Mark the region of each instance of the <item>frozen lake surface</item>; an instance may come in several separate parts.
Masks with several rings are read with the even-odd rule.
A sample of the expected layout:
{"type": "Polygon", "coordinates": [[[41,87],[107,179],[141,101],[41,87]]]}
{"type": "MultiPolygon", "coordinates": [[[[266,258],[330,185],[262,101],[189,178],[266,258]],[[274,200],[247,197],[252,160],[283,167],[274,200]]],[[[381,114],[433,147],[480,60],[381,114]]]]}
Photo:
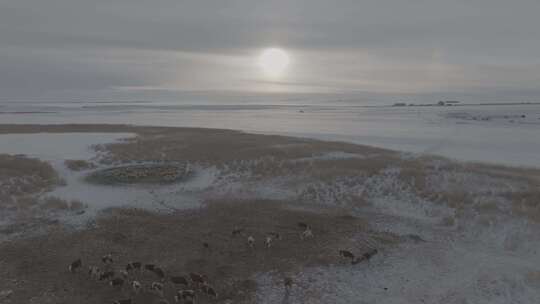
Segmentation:
{"type": "Polygon", "coordinates": [[[0,122],[4,124],[17,123],[60,124],[64,123],[123,124],[217,128],[233,129],[266,134],[277,134],[306,137],[336,141],[344,141],[416,153],[434,154],[467,161],[476,161],[517,166],[531,166],[540,167],[540,105],[508,105],[432,107],[385,107],[298,105],[182,105],[150,103],[131,103],[113,104],[86,103],[30,104],[4,103],[0,110],[0,122]]]}

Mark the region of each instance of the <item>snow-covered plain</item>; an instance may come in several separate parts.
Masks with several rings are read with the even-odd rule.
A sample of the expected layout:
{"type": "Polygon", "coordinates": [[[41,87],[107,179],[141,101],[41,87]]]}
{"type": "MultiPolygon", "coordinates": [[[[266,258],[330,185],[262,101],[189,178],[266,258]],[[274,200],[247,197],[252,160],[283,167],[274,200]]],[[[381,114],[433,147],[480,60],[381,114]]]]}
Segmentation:
{"type": "Polygon", "coordinates": [[[233,105],[186,105],[155,103],[67,103],[45,104],[17,103],[4,103],[0,109],[0,122],[7,124],[24,124],[97,123],[197,127],[243,130],[256,133],[301,136],[334,141],[344,141],[410,152],[434,154],[466,161],[476,161],[519,166],[540,166],[540,105],[476,105],[445,107],[368,107],[345,105],[259,105],[255,104],[233,105]]]}
{"type": "MultiPolygon", "coordinates": [[[[353,267],[349,265],[336,265],[328,267],[311,267],[293,275],[296,283],[288,294],[281,287],[281,277],[272,273],[261,273],[255,278],[258,282],[257,303],[540,303],[540,227],[536,223],[512,214],[509,203],[504,194],[527,186],[518,181],[502,180],[471,173],[457,173],[435,170],[428,183],[429,189],[444,191],[457,185],[479,198],[458,213],[454,208],[419,197],[398,180],[399,168],[389,168],[370,178],[358,176],[356,181],[336,180],[331,183],[316,182],[292,189],[288,178],[249,181],[249,171],[245,176],[229,175],[214,168],[198,168],[196,178],[183,185],[113,187],[90,185],[82,181],[82,174],[70,171],[64,166],[63,159],[91,159],[97,156],[88,148],[92,144],[116,141],[134,134],[22,134],[0,135],[0,153],[25,154],[50,161],[67,183],[48,194],[67,199],[79,199],[88,205],[87,211],[83,217],[65,218],[69,223],[76,223],[90,219],[99,211],[112,206],[134,206],[166,211],[170,209],[195,207],[207,196],[233,194],[238,197],[257,197],[280,199],[307,198],[317,204],[337,204],[347,194],[367,194],[371,199],[371,205],[360,210],[352,206],[345,206],[358,216],[368,218],[374,229],[392,232],[402,236],[417,235],[420,241],[413,239],[375,256],[370,262],[353,267]],[[489,203],[492,209],[481,211],[484,203],[489,203]],[[177,205],[179,194],[183,196],[182,205],[177,205]],[[444,221],[449,218],[455,219],[451,224],[444,221]]],[[[437,154],[463,160],[492,162],[501,164],[540,167],[540,105],[514,106],[375,108],[351,107],[290,106],[212,107],[134,106],[125,108],[105,106],[90,108],[57,106],[54,113],[14,114],[0,114],[1,123],[125,123],[147,125],[188,126],[238,129],[254,132],[304,136],[332,140],[347,141],[416,153],[437,154]]],[[[357,158],[364,159],[371,155],[336,152],[291,160],[295,162],[357,158]]]]}

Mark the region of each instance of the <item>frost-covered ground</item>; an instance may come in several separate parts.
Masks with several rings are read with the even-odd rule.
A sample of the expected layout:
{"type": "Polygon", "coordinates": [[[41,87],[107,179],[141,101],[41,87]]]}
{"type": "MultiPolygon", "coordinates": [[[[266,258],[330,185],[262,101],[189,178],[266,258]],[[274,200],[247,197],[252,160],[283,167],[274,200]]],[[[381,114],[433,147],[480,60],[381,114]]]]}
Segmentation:
{"type": "MultiPolygon", "coordinates": [[[[363,246],[382,249],[370,262],[353,266],[342,263],[315,265],[299,270],[290,270],[294,283],[289,293],[282,286],[282,272],[261,272],[253,276],[258,287],[254,297],[258,303],[540,303],[540,220],[538,172],[532,171],[467,165],[442,159],[386,151],[351,145],[327,143],[235,133],[207,132],[208,139],[193,136],[191,141],[181,133],[169,133],[148,135],[126,141],[118,141],[124,137],[133,138],[133,133],[107,133],[22,134],[0,135],[0,153],[25,154],[50,162],[67,183],[47,193],[67,200],[78,199],[87,205],[86,214],[63,217],[68,224],[79,224],[92,219],[108,207],[137,207],[166,213],[178,209],[199,207],[201,202],[218,198],[241,199],[267,199],[312,207],[323,206],[338,207],[367,222],[370,230],[398,236],[400,243],[387,247],[382,240],[367,240],[360,235],[342,241],[346,249],[357,250],[363,246]],[[97,162],[98,169],[116,165],[119,156],[128,162],[139,163],[151,159],[155,156],[164,161],[185,159],[195,168],[195,177],[186,183],[167,185],[142,185],[100,186],[86,183],[82,177],[93,169],[77,172],[68,170],[63,161],[67,159],[82,159],[97,162]],[[108,142],[114,145],[104,145],[95,153],[89,145],[108,142]]],[[[453,122],[463,118],[441,117],[453,122]]]]}
{"type": "MultiPolygon", "coordinates": [[[[211,184],[215,174],[211,168],[205,170],[197,168],[197,176],[185,183],[159,186],[153,185],[128,185],[116,186],[98,185],[86,182],[84,177],[92,171],[107,168],[107,165],[98,164],[99,154],[92,147],[98,144],[104,144],[128,140],[136,135],[132,133],[34,133],[30,134],[0,134],[0,154],[23,155],[45,161],[51,164],[63,181],[63,184],[50,191],[43,193],[42,197],[53,197],[68,201],[82,202],[85,206],[84,213],[72,212],[61,214],[60,220],[66,223],[81,226],[94,219],[99,212],[109,208],[120,207],[134,207],[157,211],[164,211],[175,209],[193,208],[200,205],[200,198],[196,198],[193,194],[205,189],[211,184]],[[66,167],[65,160],[84,160],[90,162],[94,162],[99,165],[91,170],[75,171],[66,167]]],[[[4,225],[10,224],[4,219],[4,225]]]]}

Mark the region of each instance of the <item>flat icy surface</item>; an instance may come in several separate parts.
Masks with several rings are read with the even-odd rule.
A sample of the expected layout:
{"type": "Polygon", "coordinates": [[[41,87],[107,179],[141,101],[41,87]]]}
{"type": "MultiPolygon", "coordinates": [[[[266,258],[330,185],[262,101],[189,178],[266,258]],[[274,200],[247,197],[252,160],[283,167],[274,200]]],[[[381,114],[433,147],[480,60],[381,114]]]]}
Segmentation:
{"type": "Polygon", "coordinates": [[[540,167],[540,105],[508,105],[432,107],[378,107],[302,105],[298,106],[269,105],[186,105],[141,102],[137,103],[60,103],[54,104],[4,103],[0,108],[0,123],[33,123],[50,124],[73,123],[121,123],[143,125],[196,127],[234,129],[257,133],[302,136],[335,141],[345,141],[410,152],[435,154],[466,161],[478,161],[511,165],[540,167]]]}

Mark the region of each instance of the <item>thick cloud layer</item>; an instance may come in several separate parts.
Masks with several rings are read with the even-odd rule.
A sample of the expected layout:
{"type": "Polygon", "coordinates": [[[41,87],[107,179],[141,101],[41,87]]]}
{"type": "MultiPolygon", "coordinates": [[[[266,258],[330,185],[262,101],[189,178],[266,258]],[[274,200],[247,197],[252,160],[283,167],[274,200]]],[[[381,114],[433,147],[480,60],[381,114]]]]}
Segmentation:
{"type": "Polygon", "coordinates": [[[333,1],[311,0],[280,0],[266,1],[244,0],[217,1],[203,0],[184,1],[178,0],[9,0],[0,2],[0,100],[14,99],[73,98],[119,94],[129,92],[130,97],[137,98],[137,92],[199,90],[264,92],[273,91],[308,92],[327,92],[386,96],[390,99],[396,96],[467,96],[478,99],[500,101],[540,100],[537,85],[540,81],[540,2],[536,0],[459,0],[451,1],[429,0],[349,0],[333,1]],[[256,64],[256,57],[263,47],[278,45],[290,51],[293,61],[288,74],[280,81],[265,79],[256,64]]]}

